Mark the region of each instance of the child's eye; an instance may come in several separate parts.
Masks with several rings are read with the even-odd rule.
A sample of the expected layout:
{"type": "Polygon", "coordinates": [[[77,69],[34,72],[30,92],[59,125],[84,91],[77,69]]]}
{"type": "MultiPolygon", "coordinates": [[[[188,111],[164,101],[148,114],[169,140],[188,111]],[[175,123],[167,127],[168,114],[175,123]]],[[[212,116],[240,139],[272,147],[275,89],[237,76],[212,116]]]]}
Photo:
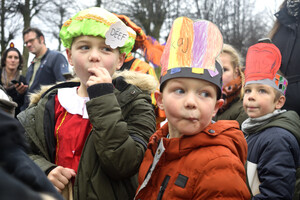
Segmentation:
{"type": "Polygon", "coordinates": [[[107,47],[103,47],[102,50],[104,51],[111,52],[113,50],[111,48],[107,47]]]}
{"type": "Polygon", "coordinates": [[[184,94],[186,92],[182,89],[176,89],[173,91],[177,94],[184,94]]]}
{"type": "Polygon", "coordinates": [[[205,91],[201,91],[203,92],[200,92],[200,96],[205,97],[210,97],[211,96],[209,92],[205,91]]]}
{"type": "Polygon", "coordinates": [[[266,93],[268,92],[264,89],[261,89],[260,88],[259,93],[266,93]]]}
{"type": "Polygon", "coordinates": [[[88,50],[89,48],[89,46],[85,45],[81,46],[80,45],[79,49],[84,50],[88,50]]]}
{"type": "Polygon", "coordinates": [[[251,90],[249,89],[245,89],[245,91],[243,92],[247,93],[251,93],[251,90]]]}

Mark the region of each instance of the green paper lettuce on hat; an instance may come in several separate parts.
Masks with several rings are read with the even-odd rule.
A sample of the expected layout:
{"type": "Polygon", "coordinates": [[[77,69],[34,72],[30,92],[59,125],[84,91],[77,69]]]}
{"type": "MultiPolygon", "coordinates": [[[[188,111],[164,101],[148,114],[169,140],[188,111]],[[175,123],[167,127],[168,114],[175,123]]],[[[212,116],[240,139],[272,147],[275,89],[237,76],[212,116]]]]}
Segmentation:
{"type": "Polygon", "coordinates": [[[66,21],[63,25],[59,34],[63,44],[67,48],[71,48],[72,43],[74,38],[84,35],[91,36],[99,36],[106,39],[106,34],[110,27],[112,25],[118,22],[122,23],[126,26],[129,37],[126,40],[124,45],[120,47],[120,53],[126,53],[126,55],[131,51],[133,47],[135,42],[136,34],[134,30],[127,26],[116,16],[110,12],[102,8],[98,7],[93,7],[81,11],[71,18],[66,21]]]}

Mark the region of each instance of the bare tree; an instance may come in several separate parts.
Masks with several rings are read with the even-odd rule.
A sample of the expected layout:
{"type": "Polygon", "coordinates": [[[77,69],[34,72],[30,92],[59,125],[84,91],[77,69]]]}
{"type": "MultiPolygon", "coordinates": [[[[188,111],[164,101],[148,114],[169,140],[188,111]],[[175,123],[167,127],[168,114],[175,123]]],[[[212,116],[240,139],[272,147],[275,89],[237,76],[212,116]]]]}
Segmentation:
{"type": "Polygon", "coordinates": [[[1,20],[1,37],[0,35],[1,41],[1,46],[0,55],[5,50],[8,45],[9,41],[15,38],[16,34],[20,29],[20,23],[19,17],[17,13],[13,12],[14,10],[12,2],[8,2],[4,0],[2,0],[1,3],[1,8],[0,12],[1,20]],[[9,19],[14,19],[13,21],[9,19]]]}
{"type": "MultiPolygon", "coordinates": [[[[32,18],[37,15],[39,14],[43,7],[47,6],[47,4],[51,1],[45,0],[24,0],[26,1],[20,0],[15,0],[13,1],[12,2],[12,8],[15,10],[12,10],[12,12],[19,13],[22,15],[23,21],[23,30],[29,27],[30,27],[32,18]]],[[[22,72],[23,75],[25,75],[27,71],[27,66],[28,58],[29,54],[27,49],[25,48],[23,48],[23,52],[24,64],[22,72]]]]}
{"type": "Polygon", "coordinates": [[[47,6],[47,7],[42,10],[43,15],[39,15],[39,20],[44,23],[47,28],[44,32],[50,34],[53,38],[57,40],[58,42],[57,50],[61,52],[61,41],[59,37],[59,33],[62,26],[65,21],[76,13],[81,9],[79,5],[78,6],[77,1],[71,0],[52,0],[47,6]]]}
{"type": "Polygon", "coordinates": [[[196,19],[205,19],[213,22],[220,28],[225,42],[231,44],[240,51],[244,56],[248,47],[266,34],[269,22],[269,17],[265,16],[267,14],[260,11],[260,13],[255,10],[255,0],[190,0],[186,1],[180,0],[168,0],[164,1],[158,0],[150,0],[146,1],[142,0],[111,0],[102,3],[113,12],[126,15],[132,19],[136,23],[143,28],[147,35],[150,35],[159,40],[163,36],[160,34],[167,36],[174,19],[180,16],[187,16],[196,19]]]}
{"type": "Polygon", "coordinates": [[[95,6],[97,7],[101,7],[102,3],[102,0],[96,0],[96,2],[95,6]]]}
{"type": "Polygon", "coordinates": [[[119,0],[113,0],[104,4],[106,8],[111,11],[116,13],[125,15],[127,16],[138,25],[143,28],[146,34],[158,39],[160,38],[160,34],[162,26],[166,19],[169,7],[169,0],[164,1],[158,0],[133,0],[129,1],[119,0]]]}
{"type": "Polygon", "coordinates": [[[195,8],[196,8],[195,17],[208,20],[213,22],[219,27],[221,31],[223,36],[224,42],[233,45],[236,49],[240,51],[243,56],[244,57],[249,46],[254,43],[260,38],[264,36],[267,31],[268,25],[267,27],[268,21],[262,12],[260,13],[255,10],[255,0],[226,0],[228,1],[220,0],[194,0],[195,8]]]}

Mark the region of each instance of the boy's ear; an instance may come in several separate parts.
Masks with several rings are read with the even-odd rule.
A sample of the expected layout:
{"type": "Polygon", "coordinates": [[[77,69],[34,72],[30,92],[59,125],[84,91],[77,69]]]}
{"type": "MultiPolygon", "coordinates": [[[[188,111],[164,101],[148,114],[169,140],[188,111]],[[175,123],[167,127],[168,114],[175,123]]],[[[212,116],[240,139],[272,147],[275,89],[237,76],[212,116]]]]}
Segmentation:
{"type": "Polygon", "coordinates": [[[68,47],[66,50],[66,52],[69,64],[72,66],[73,66],[72,60],[72,56],[71,51],[68,47]]]}
{"type": "Polygon", "coordinates": [[[217,99],[214,110],[212,118],[213,117],[217,114],[217,113],[219,109],[223,106],[224,100],[225,99],[219,99],[218,101],[217,99]]]}
{"type": "Polygon", "coordinates": [[[157,106],[160,108],[158,109],[164,110],[163,102],[162,101],[162,93],[160,91],[156,90],[154,93],[154,95],[156,100],[157,106]]]}
{"type": "Polygon", "coordinates": [[[284,106],[286,99],[287,98],[283,95],[281,95],[277,101],[276,105],[275,106],[276,109],[280,109],[284,106]]]}
{"type": "Polygon", "coordinates": [[[119,70],[122,66],[125,60],[126,53],[122,53],[122,55],[120,52],[119,58],[118,65],[116,69],[119,70]]]}

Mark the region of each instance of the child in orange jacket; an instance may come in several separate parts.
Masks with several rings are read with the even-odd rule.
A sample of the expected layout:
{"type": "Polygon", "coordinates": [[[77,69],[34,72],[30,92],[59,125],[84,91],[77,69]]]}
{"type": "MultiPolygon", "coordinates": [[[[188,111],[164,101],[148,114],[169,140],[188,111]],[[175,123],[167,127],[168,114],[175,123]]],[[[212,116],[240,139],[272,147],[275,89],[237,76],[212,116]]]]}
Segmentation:
{"type": "Polygon", "coordinates": [[[162,72],[160,82],[160,90],[155,93],[157,103],[160,109],[164,110],[168,121],[164,126],[151,136],[145,155],[139,171],[139,185],[135,199],[235,199],[249,199],[250,195],[246,183],[246,178],[244,166],[247,154],[247,145],[242,132],[240,131],[238,121],[222,121],[212,122],[212,118],[225,101],[220,99],[222,87],[222,69],[216,59],[221,51],[223,43],[220,31],[213,23],[203,20],[194,21],[185,17],[180,17],[175,20],[162,56],[162,72]]]}

